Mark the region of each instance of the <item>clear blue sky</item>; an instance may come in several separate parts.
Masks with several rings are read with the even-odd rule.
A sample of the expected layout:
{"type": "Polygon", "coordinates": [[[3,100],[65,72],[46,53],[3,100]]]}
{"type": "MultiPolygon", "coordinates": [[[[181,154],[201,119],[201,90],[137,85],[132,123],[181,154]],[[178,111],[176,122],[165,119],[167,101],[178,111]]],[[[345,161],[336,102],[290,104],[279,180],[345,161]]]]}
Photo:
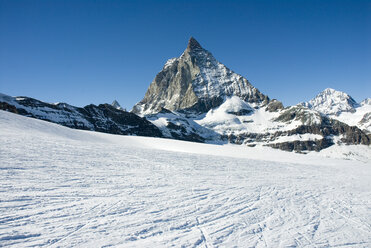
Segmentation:
{"type": "Polygon", "coordinates": [[[221,62],[231,69],[247,78],[252,84],[269,97],[281,100],[286,106],[310,99],[327,87],[347,92],[358,101],[371,96],[371,1],[343,0],[315,1],[152,1],[94,1],[64,0],[36,1],[0,0],[0,92],[14,96],[25,95],[49,102],[66,102],[79,106],[111,102],[116,99],[125,107],[129,109],[143,97],[150,83],[169,58],[178,57],[186,47],[189,37],[193,36],[221,62]]]}

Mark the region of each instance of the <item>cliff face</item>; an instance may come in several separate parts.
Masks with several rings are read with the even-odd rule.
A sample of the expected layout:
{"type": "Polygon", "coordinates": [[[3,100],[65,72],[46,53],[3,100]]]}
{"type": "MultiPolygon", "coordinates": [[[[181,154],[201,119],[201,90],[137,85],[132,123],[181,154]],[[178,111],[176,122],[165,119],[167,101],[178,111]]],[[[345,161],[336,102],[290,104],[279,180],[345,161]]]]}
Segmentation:
{"type": "Polygon", "coordinates": [[[164,108],[170,110],[190,110],[199,113],[205,112],[222,104],[226,97],[235,96],[239,97],[247,102],[259,105],[268,104],[269,98],[261,93],[249,83],[247,79],[235,73],[216,60],[211,53],[201,47],[201,45],[193,38],[191,38],[185,51],[179,58],[175,58],[168,60],[161,72],[158,73],[147,91],[142,101],[135,105],[132,112],[142,115],[154,114],[159,112],[164,108]]]}

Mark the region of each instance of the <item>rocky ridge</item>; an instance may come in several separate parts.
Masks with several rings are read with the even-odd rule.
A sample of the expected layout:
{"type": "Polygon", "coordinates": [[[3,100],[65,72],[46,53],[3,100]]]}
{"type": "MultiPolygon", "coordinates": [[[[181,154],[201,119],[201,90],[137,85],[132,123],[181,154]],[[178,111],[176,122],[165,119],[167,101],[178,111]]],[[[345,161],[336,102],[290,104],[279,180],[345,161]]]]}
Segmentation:
{"type": "Polygon", "coordinates": [[[72,128],[85,130],[89,130],[115,134],[128,135],[148,136],[151,137],[163,137],[162,133],[157,127],[147,120],[134,114],[117,108],[109,104],[101,104],[97,106],[92,104],[86,106],[82,108],[73,106],[65,103],[57,103],[55,104],[47,103],[28,97],[13,97],[2,94],[0,94],[0,109],[27,116],[55,123],[72,128]]]}

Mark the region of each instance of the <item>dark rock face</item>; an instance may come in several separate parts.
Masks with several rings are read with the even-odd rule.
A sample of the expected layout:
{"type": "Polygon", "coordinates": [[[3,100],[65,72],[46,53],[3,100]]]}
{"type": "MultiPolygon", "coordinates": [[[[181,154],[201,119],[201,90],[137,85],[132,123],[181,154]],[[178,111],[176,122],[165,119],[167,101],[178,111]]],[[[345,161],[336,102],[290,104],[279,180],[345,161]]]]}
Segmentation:
{"type": "Polygon", "coordinates": [[[277,143],[266,145],[276,149],[280,149],[286,151],[294,151],[298,152],[307,151],[319,151],[323,149],[327,148],[334,144],[330,139],[320,139],[322,140],[310,141],[302,141],[296,140],[298,141],[287,142],[277,143]]]}
{"type": "Polygon", "coordinates": [[[162,133],[157,127],[147,120],[136,115],[116,108],[109,104],[102,104],[98,106],[94,105],[89,105],[82,108],[72,106],[64,103],[52,104],[46,103],[32,98],[24,97],[19,97],[15,98],[9,97],[1,99],[9,102],[0,102],[0,108],[6,110],[26,116],[48,121],[72,128],[77,129],[97,131],[106,133],[128,135],[133,135],[155,137],[163,137],[162,133]]]}
{"type": "Polygon", "coordinates": [[[195,142],[204,143],[205,141],[205,139],[196,133],[194,130],[190,132],[187,132],[186,128],[182,125],[177,125],[172,122],[169,122],[166,127],[168,128],[171,134],[172,138],[180,140],[195,142]]]}
{"type": "Polygon", "coordinates": [[[250,109],[242,109],[236,112],[227,112],[228,114],[232,114],[238,116],[243,116],[248,115],[252,113],[252,110],[250,109]]]}
{"type": "Polygon", "coordinates": [[[5,102],[0,102],[0,109],[6,111],[18,114],[18,112],[15,106],[9,104],[5,102]]]}
{"type": "Polygon", "coordinates": [[[266,108],[267,111],[272,112],[276,112],[276,111],[284,109],[284,108],[283,104],[279,101],[275,99],[274,99],[270,101],[266,108]]]}
{"type": "Polygon", "coordinates": [[[187,49],[190,50],[198,49],[202,49],[201,45],[192,37],[191,37],[188,44],[187,49]]]}
{"type": "Polygon", "coordinates": [[[89,121],[93,123],[95,132],[96,131],[116,134],[129,135],[133,135],[133,134],[141,136],[158,137],[162,137],[162,134],[159,129],[147,120],[136,115],[125,111],[117,111],[118,109],[108,104],[101,104],[97,106],[93,105],[84,106],[86,107],[82,108],[86,111],[86,116],[89,121]]]}

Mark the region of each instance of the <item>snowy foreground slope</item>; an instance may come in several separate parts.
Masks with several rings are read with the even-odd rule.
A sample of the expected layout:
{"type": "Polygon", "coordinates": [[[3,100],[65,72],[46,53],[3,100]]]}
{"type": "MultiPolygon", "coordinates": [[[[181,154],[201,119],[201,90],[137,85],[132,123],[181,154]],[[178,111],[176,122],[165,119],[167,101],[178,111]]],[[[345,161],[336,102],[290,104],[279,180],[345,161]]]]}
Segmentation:
{"type": "Polygon", "coordinates": [[[0,111],[0,246],[24,247],[29,246],[67,247],[75,246],[92,247],[108,246],[129,247],[195,247],[371,247],[371,177],[370,148],[362,146],[352,147],[331,147],[320,152],[303,155],[259,147],[251,148],[231,145],[221,146],[193,143],[155,138],[120,136],[69,129],[55,124],[0,111]],[[328,158],[328,156],[347,157],[351,160],[328,158]]]}

